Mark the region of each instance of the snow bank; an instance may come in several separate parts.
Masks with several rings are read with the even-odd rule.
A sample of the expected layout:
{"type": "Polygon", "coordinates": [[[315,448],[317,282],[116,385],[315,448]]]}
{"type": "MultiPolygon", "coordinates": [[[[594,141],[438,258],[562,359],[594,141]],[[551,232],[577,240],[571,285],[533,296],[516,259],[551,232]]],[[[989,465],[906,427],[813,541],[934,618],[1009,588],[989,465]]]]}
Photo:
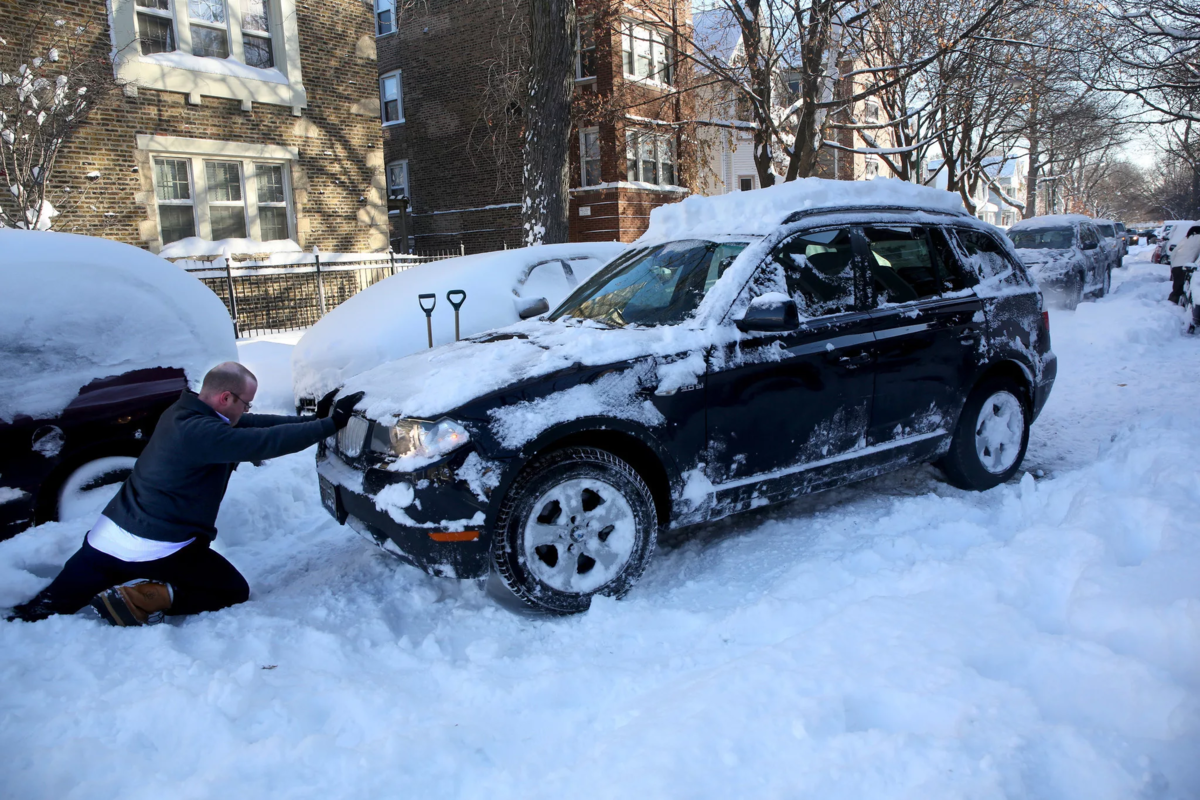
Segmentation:
{"type": "Polygon", "coordinates": [[[160,258],[135,247],[103,239],[50,232],[30,232],[0,229],[0,282],[0,420],[9,421],[18,413],[40,418],[58,415],[90,381],[152,366],[183,368],[194,387],[213,364],[238,358],[231,321],[222,302],[199,281],[160,258]]]}
{"type": "Polygon", "coordinates": [[[158,256],[164,258],[182,258],[204,256],[271,253],[298,253],[303,252],[299,245],[291,239],[275,240],[266,242],[247,238],[234,238],[218,240],[208,240],[197,237],[188,237],[171,243],[163,247],[158,256]]]}
{"type": "Polygon", "coordinates": [[[678,203],[660,206],[652,210],[648,230],[634,245],[640,245],[690,238],[710,238],[714,233],[759,235],[769,235],[792,213],[815,208],[847,206],[914,206],[930,210],[964,212],[961,200],[957,194],[893,179],[877,178],[871,181],[843,181],[809,178],[775,185],[768,188],[709,197],[691,196],[678,203]]]}
{"type": "Polygon", "coordinates": [[[347,378],[383,363],[425,350],[428,345],[426,318],[418,304],[418,294],[433,293],[437,297],[432,319],[435,346],[454,341],[454,312],[445,295],[449,290],[462,289],[468,293],[460,312],[460,329],[463,337],[518,322],[517,298],[545,297],[552,309],[573,289],[557,262],[535,269],[521,285],[522,276],[533,265],[552,258],[577,259],[568,262],[579,284],[627,248],[621,243],[582,243],[542,246],[479,254],[417,265],[371,286],[334,309],[302,338],[293,352],[293,374],[295,397],[319,397],[344,383],[347,378]]]}

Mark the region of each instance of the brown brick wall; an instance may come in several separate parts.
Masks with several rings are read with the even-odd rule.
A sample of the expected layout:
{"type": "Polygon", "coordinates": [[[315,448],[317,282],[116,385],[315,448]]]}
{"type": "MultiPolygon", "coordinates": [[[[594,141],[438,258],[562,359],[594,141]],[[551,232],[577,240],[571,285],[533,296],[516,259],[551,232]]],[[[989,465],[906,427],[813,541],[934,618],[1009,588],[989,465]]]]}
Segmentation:
{"type": "MultiPolygon", "coordinates": [[[[79,133],[63,148],[56,180],[77,190],[87,186],[84,201],[64,209],[54,228],[101,236],[153,248],[158,237],[148,156],[136,147],[137,134],[166,135],[233,142],[260,143],[299,148],[299,159],[292,167],[297,236],[301,245],[329,251],[360,251],[385,249],[387,244],[372,7],[359,0],[297,0],[297,19],[303,78],[309,105],[296,117],[289,107],[255,103],[250,111],[243,111],[239,101],[203,96],[199,106],[188,105],[186,95],[141,87],[135,94],[118,90],[100,107],[93,110],[79,133]],[[86,173],[100,171],[100,179],[89,182],[86,173]]],[[[108,58],[111,46],[105,3],[66,0],[11,0],[0,3],[0,28],[11,45],[42,10],[73,25],[87,25],[91,57],[108,58]]]]}

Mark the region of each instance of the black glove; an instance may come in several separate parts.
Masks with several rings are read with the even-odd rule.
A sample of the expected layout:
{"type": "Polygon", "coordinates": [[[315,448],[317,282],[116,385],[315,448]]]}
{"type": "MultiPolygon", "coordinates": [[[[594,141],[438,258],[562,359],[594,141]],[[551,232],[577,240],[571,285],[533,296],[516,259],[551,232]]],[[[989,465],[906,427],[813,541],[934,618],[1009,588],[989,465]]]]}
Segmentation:
{"type": "Polygon", "coordinates": [[[356,405],[364,396],[364,392],[359,392],[339,399],[333,406],[332,417],[336,429],[340,430],[346,427],[356,405]]]}
{"type": "Polygon", "coordinates": [[[334,389],[328,393],[317,402],[315,413],[317,418],[321,419],[328,416],[332,408],[333,402],[338,390],[334,389]]]}

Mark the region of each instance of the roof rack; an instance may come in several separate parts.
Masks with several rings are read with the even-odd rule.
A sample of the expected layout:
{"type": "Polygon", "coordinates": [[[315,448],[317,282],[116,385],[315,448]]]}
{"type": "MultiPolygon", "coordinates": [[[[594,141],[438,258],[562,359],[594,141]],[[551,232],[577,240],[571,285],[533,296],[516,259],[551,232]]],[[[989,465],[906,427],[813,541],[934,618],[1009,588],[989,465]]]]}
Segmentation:
{"type": "Polygon", "coordinates": [[[909,206],[873,205],[871,206],[833,206],[813,208],[794,212],[784,219],[783,224],[789,224],[810,216],[819,215],[852,212],[856,213],[867,212],[886,212],[907,213],[915,211],[925,213],[954,217],[975,219],[964,210],[948,210],[914,205],[909,206]]]}

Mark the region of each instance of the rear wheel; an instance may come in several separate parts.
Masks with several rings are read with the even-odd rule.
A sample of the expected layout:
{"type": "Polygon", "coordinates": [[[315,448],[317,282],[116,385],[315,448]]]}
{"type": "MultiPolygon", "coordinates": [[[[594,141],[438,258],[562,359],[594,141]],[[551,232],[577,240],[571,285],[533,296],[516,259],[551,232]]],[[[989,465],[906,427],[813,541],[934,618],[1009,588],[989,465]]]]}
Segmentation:
{"type": "Polygon", "coordinates": [[[1103,279],[1102,285],[1098,293],[1098,297],[1103,297],[1107,295],[1111,289],[1111,268],[1106,268],[1103,279]]]}
{"type": "Polygon", "coordinates": [[[82,464],[69,474],[57,492],[56,519],[60,521],[98,515],[112,498],[132,472],[136,459],[131,456],[109,456],[95,459],[82,464]]]}
{"type": "Polygon", "coordinates": [[[1081,271],[1075,278],[1073,282],[1067,286],[1064,295],[1064,306],[1066,310],[1075,310],[1083,299],[1085,280],[1084,275],[1081,271]]]}
{"type": "Polygon", "coordinates": [[[1007,481],[1018,471],[1028,446],[1030,415],[1023,388],[1010,377],[995,377],[984,380],[976,386],[966,401],[949,450],[939,464],[952,483],[960,488],[983,491],[1007,481]]]}
{"type": "Polygon", "coordinates": [[[496,574],[508,589],[530,607],[554,613],[574,613],[588,610],[593,595],[620,597],[634,585],[642,573],[655,547],[658,523],[652,493],[640,475],[627,462],[601,449],[574,447],[552,452],[535,460],[513,484],[498,511],[492,553],[496,574]]]}

